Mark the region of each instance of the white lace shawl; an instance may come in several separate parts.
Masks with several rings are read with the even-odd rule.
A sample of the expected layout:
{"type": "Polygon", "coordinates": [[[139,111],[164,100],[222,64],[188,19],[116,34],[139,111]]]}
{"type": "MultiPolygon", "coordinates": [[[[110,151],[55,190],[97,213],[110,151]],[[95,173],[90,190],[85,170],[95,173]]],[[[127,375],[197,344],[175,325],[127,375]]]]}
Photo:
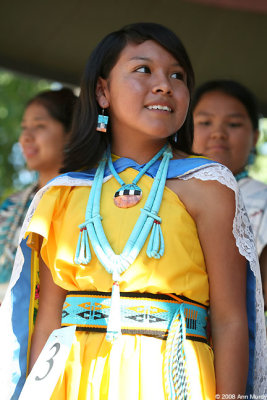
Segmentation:
{"type": "Polygon", "coordinates": [[[186,174],[179,178],[186,180],[193,177],[204,181],[211,180],[216,180],[223,184],[235,192],[236,208],[235,217],[233,223],[233,232],[239,252],[249,261],[251,269],[255,277],[256,283],[256,323],[254,373],[254,389],[253,393],[256,395],[267,395],[267,348],[266,333],[264,317],[264,309],[261,277],[259,264],[254,237],[248,216],[236,181],[231,172],[221,164],[209,167],[193,172],[186,174]]]}
{"type": "MultiPolygon", "coordinates": [[[[253,233],[250,224],[236,181],[231,172],[225,166],[215,163],[196,168],[177,177],[180,179],[187,180],[193,178],[199,179],[204,181],[215,180],[231,189],[235,192],[236,204],[236,211],[233,223],[233,232],[239,252],[248,260],[256,280],[256,331],[254,369],[254,387],[253,394],[258,395],[267,394],[267,389],[266,385],[267,379],[267,348],[262,290],[260,271],[253,233]]],[[[39,191],[35,196],[26,216],[21,232],[20,239],[22,240],[28,226],[29,222],[35,211],[38,203],[45,192],[51,186],[91,186],[92,182],[91,180],[73,178],[62,174],[39,191]]],[[[0,319],[4,326],[11,328],[11,299],[10,290],[16,282],[20,274],[23,262],[23,256],[19,247],[16,257],[13,271],[8,291],[0,309],[0,319]]],[[[4,335],[3,332],[8,332],[8,328],[0,331],[0,354],[8,351],[8,334],[4,335]]],[[[2,369],[0,364],[0,383],[4,376],[8,374],[8,358],[4,357],[5,363],[2,369]]],[[[107,176],[104,181],[110,180],[111,176],[107,176]]],[[[2,398],[8,400],[9,397],[2,398]]]]}

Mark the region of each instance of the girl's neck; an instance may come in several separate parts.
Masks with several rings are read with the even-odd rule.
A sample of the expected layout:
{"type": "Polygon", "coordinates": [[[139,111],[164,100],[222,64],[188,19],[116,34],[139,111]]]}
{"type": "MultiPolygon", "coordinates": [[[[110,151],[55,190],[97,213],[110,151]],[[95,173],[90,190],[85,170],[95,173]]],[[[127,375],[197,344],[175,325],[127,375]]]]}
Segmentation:
{"type": "Polygon", "coordinates": [[[129,158],[142,165],[148,162],[165,144],[167,140],[164,139],[160,141],[155,141],[147,143],[142,143],[142,144],[134,142],[131,143],[127,142],[113,142],[111,146],[111,152],[116,155],[122,157],[129,158]]]}
{"type": "Polygon", "coordinates": [[[38,186],[39,189],[46,185],[51,179],[55,178],[59,174],[58,170],[50,170],[48,171],[39,171],[38,186]]]}

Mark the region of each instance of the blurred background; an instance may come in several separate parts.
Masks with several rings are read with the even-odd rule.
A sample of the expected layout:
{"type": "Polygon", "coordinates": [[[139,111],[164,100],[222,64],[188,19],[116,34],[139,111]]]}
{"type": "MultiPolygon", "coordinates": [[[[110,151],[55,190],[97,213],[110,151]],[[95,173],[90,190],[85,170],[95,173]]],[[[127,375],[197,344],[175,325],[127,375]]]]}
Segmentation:
{"type": "Polygon", "coordinates": [[[267,182],[267,76],[266,72],[267,56],[264,45],[267,38],[267,0],[160,0],[103,0],[97,3],[90,0],[48,0],[44,1],[28,0],[23,1],[11,0],[1,4],[0,25],[0,202],[13,192],[26,186],[36,178],[35,174],[27,170],[17,141],[20,133],[21,118],[27,101],[40,91],[47,89],[59,89],[63,84],[74,88],[78,93],[80,79],[88,56],[99,40],[107,33],[129,23],[143,21],[162,23],[176,32],[183,41],[192,61],[196,76],[196,85],[200,84],[207,80],[222,78],[234,79],[246,85],[256,96],[259,102],[262,116],[261,123],[261,135],[257,147],[257,160],[249,174],[259,180],[267,182]]]}

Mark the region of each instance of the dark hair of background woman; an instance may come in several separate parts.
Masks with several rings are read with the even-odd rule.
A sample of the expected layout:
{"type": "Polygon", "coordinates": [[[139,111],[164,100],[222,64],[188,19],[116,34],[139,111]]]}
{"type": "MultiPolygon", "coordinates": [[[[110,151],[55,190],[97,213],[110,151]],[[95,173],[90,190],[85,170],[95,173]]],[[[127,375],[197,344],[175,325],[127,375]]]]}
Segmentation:
{"type": "Polygon", "coordinates": [[[259,119],[259,113],[257,101],[251,91],[243,85],[236,81],[232,80],[224,79],[216,80],[209,81],[199,86],[196,90],[193,97],[192,102],[192,110],[194,110],[198,103],[201,99],[203,95],[207,93],[212,92],[218,91],[228,95],[240,101],[246,109],[251,121],[254,131],[258,129],[259,119]]]}
{"type": "MultiPolygon", "coordinates": [[[[93,51],[87,63],[81,84],[81,91],[74,117],[72,133],[65,158],[64,167],[60,172],[64,172],[95,167],[102,156],[112,135],[112,130],[109,122],[107,134],[96,131],[97,121],[97,117],[101,110],[97,102],[95,93],[97,81],[99,77],[106,79],[119,58],[121,52],[127,44],[131,43],[140,44],[147,40],[152,40],[158,43],[177,59],[186,72],[187,78],[187,85],[191,96],[194,85],[194,75],[191,63],[184,47],[179,38],[171,31],[167,28],[161,25],[153,23],[136,23],[125,27],[106,36],[93,51]]],[[[173,147],[189,154],[192,154],[193,129],[192,112],[189,110],[186,120],[176,136],[175,132],[170,141],[173,147]]]]}
{"type": "Polygon", "coordinates": [[[51,117],[60,122],[64,127],[65,133],[69,133],[71,130],[73,116],[75,107],[78,99],[71,89],[67,88],[63,88],[59,90],[47,90],[39,93],[28,102],[27,105],[28,106],[34,103],[37,103],[43,106],[47,110],[51,117]]]}

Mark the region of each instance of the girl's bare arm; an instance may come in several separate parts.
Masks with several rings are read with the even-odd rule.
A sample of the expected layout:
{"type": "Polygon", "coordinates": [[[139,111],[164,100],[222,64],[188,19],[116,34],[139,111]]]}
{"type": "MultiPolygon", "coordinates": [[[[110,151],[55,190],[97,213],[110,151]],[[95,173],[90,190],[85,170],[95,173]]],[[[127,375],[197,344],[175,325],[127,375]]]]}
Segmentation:
{"type": "Polygon", "coordinates": [[[248,369],[248,328],[246,308],[246,260],[238,251],[232,231],[235,211],[235,201],[233,191],[217,182],[206,182],[191,180],[183,200],[188,210],[196,222],[200,241],[203,250],[209,278],[210,294],[211,325],[215,359],[216,389],[218,394],[244,394],[245,392],[248,369]]]}
{"type": "Polygon", "coordinates": [[[40,288],[39,307],[31,343],[30,359],[29,366],[29,372],[30,372],[49,336],[53,330],[60,328],[61,322],[62,307],[66,296],[67,291],[55,284],[52,278],[51,272],[40,257],[40,288]]]}

